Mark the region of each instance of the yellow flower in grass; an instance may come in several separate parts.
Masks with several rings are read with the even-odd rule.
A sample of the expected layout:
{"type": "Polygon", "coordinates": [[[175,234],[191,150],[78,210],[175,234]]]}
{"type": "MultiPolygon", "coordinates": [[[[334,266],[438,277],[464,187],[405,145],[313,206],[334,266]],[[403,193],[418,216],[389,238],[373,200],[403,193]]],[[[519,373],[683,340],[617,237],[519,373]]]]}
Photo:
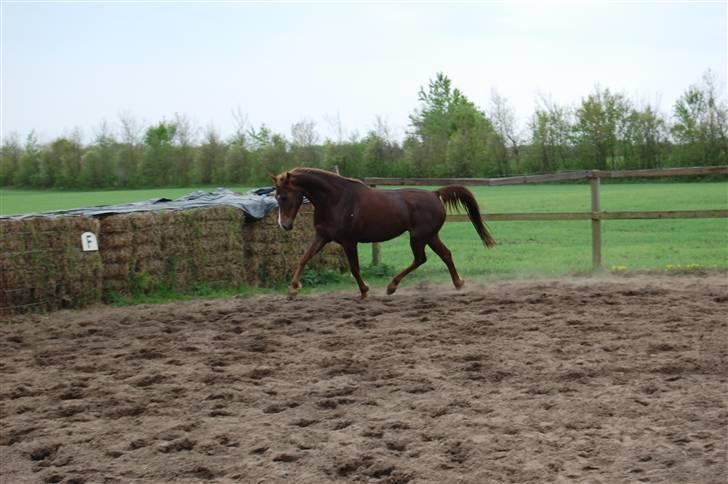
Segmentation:
{"type": "Polygon", "coordinates": [[[703,265],[692,263],[685,265],[678,264],[672,265],[674,264],[668,264],[665,268],[669,271],[683,271],[698,270],[703,269],[703,265]]]}

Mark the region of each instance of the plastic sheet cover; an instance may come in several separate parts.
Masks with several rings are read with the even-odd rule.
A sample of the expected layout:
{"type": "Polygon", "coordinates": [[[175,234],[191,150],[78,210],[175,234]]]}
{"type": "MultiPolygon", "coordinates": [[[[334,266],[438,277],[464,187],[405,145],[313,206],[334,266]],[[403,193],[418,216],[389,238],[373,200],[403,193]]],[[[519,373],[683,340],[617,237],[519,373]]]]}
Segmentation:
{"type": "Polygon", "coordinates": [[[274,196],[274,188],[262,188],[239,194],[225,188],[219,188],[213,192],[195,191],[174,200],[162,198],[116,205],[106,205],[84,208],[61,210],[10,216],[0,216],[0,219],[21,219],[35,217],[79,216],[101,217],[114,214],[155,211],[162,210],[180,210],[218,206],[230,206],[241,210],[249,217],[255,219],[261,219],[269,212],[277,208],[277,202],[274,196]]]}

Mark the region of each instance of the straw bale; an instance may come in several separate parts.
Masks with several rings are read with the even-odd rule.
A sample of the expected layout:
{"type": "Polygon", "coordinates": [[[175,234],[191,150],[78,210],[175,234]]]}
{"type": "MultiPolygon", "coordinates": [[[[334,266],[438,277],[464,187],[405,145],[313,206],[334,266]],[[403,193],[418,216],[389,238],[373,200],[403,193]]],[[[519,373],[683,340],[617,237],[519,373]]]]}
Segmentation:
{"type": "Polygon", "coordinates": [[[239,265],[220,265],[207,267],[203,271],[203,276],[206,282],[210,282],[214,281],[219,282],[225,281],[229,286],[235,286],[240,284],[243,280],[241,268],[239,265]]]}
{"type": "Polygon", "coordinates": [[[127,280],[129,276],[129,263],[104,263],[104,280],[115,280],[122,279],[127,280]]]}
{"type": "Polygon", "coordinates": [[[100,229],[102,234],[115,233],[127,233],[131,231],[131,220],[128,214],[118,214],[114,215],[106,216],[100,219],[100,229]]]}
{"type": "Polygon", "coordinates": [[[6,219],[4,220],[0,220],[0,238],[4,238],[8,236],[15,236],[26,231],[25,226],[20,220],[6,219]]]}
{"type": "Polygon", "coordinates": [[[0,290],[0,314],[8,314],[26,311],[26,306],[33,303],[34,300],[31,288],[26,288],[24,289],[4,289],[0,290]]]}
{"type": "Polygon", "coordinates": [[[232,262],[232,260],[228,253],[222,251],[217,252],[213,252],[209,253],[205,259],[205,266],[214,266],[226,264],[232,262]]]}
{"type": "Polygon", "coordinates": [[[0,240],[0,253],[12,253],[21,252],[25,249],[26,243],[22,238],[16,238],[8,237],[0,240]]]}
{"type": "MultiPolygon", "coordinates": [[[[272,212],[259,221],[247,220],[243,229],[243,251],[245,258],[245,279],[248,284],[269,286],[276,285],[286,282],[291,276],[299,259],[303,254],[313,238],[314,233],[313,224],[313,208],[305,204],[299,213],[293,230],[289,232],[281,230],[277,223],[277,213],[272,212]]],[[[332,260],[320,260],[313,265],[338,270],[343,265],[339,262],[343,255],[343,251],[338,251],[332,260]]]]}
{"type": "Polygon", "coordinates": [[[0,253],[12,252],[24,250],[26,248],[30,234],[26,225],[21,220],[0,220],[0,253]]]}
{"type": "Polygon", "coordinates": [[[107,264],[124,263],[128,264],[131,260],[132,249],[131,246],[115,248],[116,249],[105,249],[100,246],[100,251],[101,259],[103,264],[107,264]]]}
{"type": "Polygon", "coordinates": [[[142,260],[151,258],[158,259],[161,257],[162,249],[160,240],[139,240],[134,237],[134,245],[132,245],[132,255],[134,260],[142,260]]]}
{"type": "Polygon", "coordinates": [[[46,217],[32,217],[34,218],[25,219],[26,223],[26,227],[31,231],[36,233],[41,232],[53,230],[55,222],[56,224],[58,219],[54,218],[46,217]]]}
{"type": "Polygon", "coordinates": [[[123,293],[127,293],[129,290],[129,284],[128,275],[123,279],[104,279],[103,286],[104,296],[108,297],[112,292],[123,293]]]}
{"type": "Polygon", "coordinates": [[[3,236],[1,249],[10,257],[0,257],[0,270],[3,274],[3,307],[11,307],[21,310],[29,305],[37,308],[50,309],[58,307],[80,307],[99,298],[101,260],[98,252],[83,252],[81,245],[81,234],[88,231],[99,234],[99,222],[89,217],[62,217],[52,218],[36,217],[36,218],[1,223],[3,236]]]}
{"type": "Polygon", "coordinates": [[[228,281],[232,284],[239,284],[240,276],[235,274],[234,265],[242,263],[242,236],[241,232],[242,216],[238,210],[226,207],[215,207],[213,208],[184,211],[181,217],[183,220],[175,220],[173,225],[169,226],[169,230],[165,229],[164,245],[165,271],[169,283],[178,288],[182,288],[201,283],[208,284],[221,281],[228,281]],[[209,269],[211,267],[223,265],[221,270],[209,269]]]}
{"type": "Polygon", "coordinates": [[[103,295],[108,296],[110,292],[127,292],[129,288],[129,281],[130,267],[133,262],[133,235],[132,214],[117,214],[100,218],[100,227],[99,246],[103,267],[103,295]]]}
{"type": "Polygon", "coordinates": [[[139,212],[135,213],[129,214],[129,219],[135,236],[138,234],[161,234],[160,224],[157,221],[157,212],[139,212]]]}
{"type": "Polygon", "coordinates": [[[3,250],[7,248],[0,245],[0,272],[9,272],[18,270],[28,266],[28,260],[29,256],[28,251],[18,248],[18,250],[3,250]]]}
{"type": "Polygon", "coordinates": [[[164,211],[153,212],[156,216],[156,224],[158,225],[167,226],[175,222],[178,218],[181,211],[177,210],[162,210],[164,211]]]}
{"type": "Polygon", "coordinates": [[[141,229],[153,229],[153,230],[158,228],[158,221],[157,217],[160,212],[137,212],[129,214],[129,218],[135,233],[140,232],[146,233],[148,232],[141,229]]]}
{"type": "Polygon", "coordinates": [[[98,220],[88,217],[61,217],[59,221],[58,227],[63,229],[65,254],[63,261],[58,273],[60,279],[64,281],[58,293],[61,307],[80,307],[100,299],[102,283],[102,273],[101,258],[98,251],[84,252],[81,247],[81,234],[85,232],[92,232],[98,236],[100,231],[100,225],[98,220]]]}
{"type": "Polygon", "coordinates": [[[102,231],[99,238],[99,247],[105,250],[110,249],[130,247],[132,241],[132,232],[104,232],[102,231]]]}
{"type": "Polygon", "coordinates": [[[31,287],[39,271],[29,270],[27,266],[19,266],[3,265],[0,271],[2,275],[4,283],[2,287],[8,290],[14,290],[22,288],[27,288],[31,287]]]}
{"type": "Polygon", "coordinates": [[[163,273],[164,265],[162,260],[157,258],[147,258],[143,259],[136,259],[132,267],[132,273],[139,275],[145,274],[148,279],[148,285],[145,289],[152,290],[159,287],[163,279],[163,273]]]}

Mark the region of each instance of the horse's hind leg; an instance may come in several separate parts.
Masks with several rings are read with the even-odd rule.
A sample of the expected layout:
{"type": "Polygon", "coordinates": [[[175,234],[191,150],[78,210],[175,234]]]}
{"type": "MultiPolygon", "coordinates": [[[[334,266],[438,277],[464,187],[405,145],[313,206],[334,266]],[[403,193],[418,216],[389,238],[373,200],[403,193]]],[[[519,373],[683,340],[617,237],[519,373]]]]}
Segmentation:
{"type": "Polygon", "coordinates": [[[411,239],[410,242],[411,248],[414,256],[414,260],[410,266],[394,277],[387,287],[387,294],[393,294],[396,290],[399,284],[403,278],[418,267],[426,262],[425,247],[426,241],[419,239],[411,239]]]}
{"type": "Polygon", "coordinates": [[[428,244],[433,251],[441,258],[446,265],[450,273],[454,286],[459,289],[463,286],[464,280],[460,277],[454,264],[450,250],[442,242],[436,234],[429,242],[428,244]]]}

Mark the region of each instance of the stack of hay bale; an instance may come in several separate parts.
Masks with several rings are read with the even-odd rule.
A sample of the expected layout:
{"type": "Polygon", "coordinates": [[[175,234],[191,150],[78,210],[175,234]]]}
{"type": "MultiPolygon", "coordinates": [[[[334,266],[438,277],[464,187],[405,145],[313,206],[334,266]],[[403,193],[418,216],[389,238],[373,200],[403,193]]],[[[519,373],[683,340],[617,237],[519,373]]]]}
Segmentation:
{"type": "Polygon", "coordinates": [[[225,207],[176,211],[147,212],[112,215],[102,219],[100,244],[102,261],[110,269],[104,272],[104,292],[130,293],[152,290],[162,287],[183,291],[191,289],[200,284],[216,287],[238,287],[243,280],[242,273],[243,264],[242,233],[244,216],[240,210],[225,207]]]}
{"type": "MultiPolygon", "coordinates": [[[[306,203],[300,210],[294,225],[294,230],[284,231],[278,226],[276,213],[270,213],[260,221],[247,221],[243,235],[243,245],[246,265],[245,282],[253,286],[269,286],[290,280],[299,260],[314,238],[313,217],[313,207],[306,203]]],[[[314,258],[307,264],[307,268],[318,271],[326,269],[342,272],[348,268],[348,263],[342,248],[336,244],[329,244],[314,258]]]]}
{"type": "MultiPolygon", "coordinates": [[[[14,312],[37,309],[49,310],[66,307],[82,307],[115,294],[134,294],[164,288],[185,292],[200,286],[237,288],[242,285],[271,287],[288,282],[299,260],[313,239],[313,208],[305,204],[296,221],[294,230],[287,232],[277,226],[277,212],[268,213],[262,220],[248,219],[240,209],[223,206],[185,210],[172,210],[109,215],[98,218],[74,216],[40,217],[0,220],[0,312],[14,312]],[[98,251],[84,252],[81,247],[81,235],[84,231],[98,235],[98,251]]],[[[344,252],[338,245],[331,244],[307,265],[310,269],[343,271],[348,267],[344,252]]]]}
{"type": "Polygon", "coordinates": [[[80,307],[96,301],[101,297],[102,263],[98,252],[83,252],[81,244],[81,235],[85,232],[99,233],[99,221],[89,217],[72,217],[46,218],[41,217],[21,220],[0,220],[0,313],[43,309],[48,310],[71,307],[80,307]]]}

